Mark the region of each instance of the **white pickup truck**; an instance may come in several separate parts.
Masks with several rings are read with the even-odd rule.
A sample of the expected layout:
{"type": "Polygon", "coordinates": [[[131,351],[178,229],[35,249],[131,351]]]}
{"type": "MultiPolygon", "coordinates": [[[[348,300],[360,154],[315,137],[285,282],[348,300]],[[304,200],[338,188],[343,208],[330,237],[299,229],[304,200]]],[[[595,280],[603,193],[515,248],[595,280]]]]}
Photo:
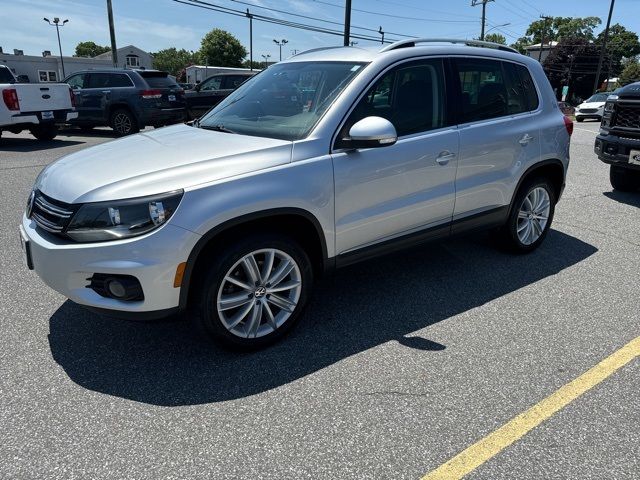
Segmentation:
{"type": "Polygon", "coordinates": [[[0,65],[0,92],[2,99],[0,103],[0,136],[5,130],[16,134],[27,128],[38,140],[51,140],[57,135],[57,124],[65,123],[79,115],[75,110],[75,100],[74,93],[67,84],[54,83],[26,84],[17,82],[12,72],[5,65],[0,65]]]}

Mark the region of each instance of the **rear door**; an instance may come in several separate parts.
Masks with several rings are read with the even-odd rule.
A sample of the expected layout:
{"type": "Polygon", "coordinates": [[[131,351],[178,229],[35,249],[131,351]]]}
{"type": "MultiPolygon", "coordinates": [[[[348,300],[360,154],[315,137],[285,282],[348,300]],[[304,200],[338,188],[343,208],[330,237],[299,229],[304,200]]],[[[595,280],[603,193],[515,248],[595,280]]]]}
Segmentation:
{"type": "Polygon", "coordinates": [[[85,113],[85,117],[88,122],[94,124],[103,124],[107,122],[108,108],[112,98],[112,73],[104,72],[92,72],[85,75],[89,78],[86,78],[85,87],[81,91],[85,113]]]}
{"type": "Polygon", "coordinates": [[[524,66],[499,60],[474,57],[458,57],[453,61],[456,67],[458,95],[461,100],[459,112],[460,151],[456,181],[456,197],[454,213],[454,220],[471,215],[493,211],[510,203],[514,181],[531,163],[540,158],[540,139],[538,124],[535,118],[538,104],[528,99],[524,88],[519,68],[528,72],[524,66]]]}

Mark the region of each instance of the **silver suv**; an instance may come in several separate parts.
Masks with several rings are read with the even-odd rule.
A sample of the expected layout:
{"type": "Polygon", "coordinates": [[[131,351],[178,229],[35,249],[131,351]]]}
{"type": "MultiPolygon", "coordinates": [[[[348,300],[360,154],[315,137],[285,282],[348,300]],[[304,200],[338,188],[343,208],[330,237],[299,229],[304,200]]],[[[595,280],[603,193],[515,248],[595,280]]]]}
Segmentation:
{"type": "Polygon", "coordinates": [[[561,114],[552,90],[539,63],[508,48],[479,42],[425,39],[398,42],[379,49],[349,47],[314,49],[275,65],[256,75],[193,125],[177,125],[110,142],[66,156],[44,169],[37,179],[20,228],[27,262],[49,286],[76,302],[101,312],[141,318],[156,317],[187,310],[198,328],[213,339],[239,347],[256,348],[278,339],[294,326],[310,296],[314,280],[330,270],[406,246],[482,228],[493,229],[502,244],[516,252],[529,253],[544,241],[565,183],[572,123],[561,114]]]}

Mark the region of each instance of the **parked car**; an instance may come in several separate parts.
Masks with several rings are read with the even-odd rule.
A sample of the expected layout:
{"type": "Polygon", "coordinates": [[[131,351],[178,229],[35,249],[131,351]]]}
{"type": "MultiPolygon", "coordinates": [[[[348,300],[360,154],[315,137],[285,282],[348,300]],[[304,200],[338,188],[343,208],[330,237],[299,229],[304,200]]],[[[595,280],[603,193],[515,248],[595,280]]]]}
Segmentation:
{"type": "Polygon", "coordinates": [[[185,105],[184,92],[166,72],[153,70],[106,69],[104,70],[90,70],[74,73],[65,80],[76,92],[76,106],[79,116],[70,123],[88,131],[97,126],[110,126],[119,137],[137,132],[146,126],[162,126],[185,121],[185,105]]]}
{"type": "Polygon", "coordinates": [[[15,134],[28,129],[34,137],[42,141],[52,140],[57,135],[57,124],[64,123],[73,119],[79,115],[74,111],[75,101],[74,94],[66,84],[54,83],[45,83],[31,84],[19,83],[9,68],[0,64],[0,92],[3,100],[0,104],[0,137],[3,131],[9,131],[15,134]]]}
{"type": "Polygon", "coordinates": [[[558,106],[561,112],[565,115],[570,116],[575,114],[575,107],[568,103],[567,102],[559,101],[558,106]]]}
{"type": "Polygon", "coordinates": [[[599,134],[596,138],[594,149],[600,160],[610,165],[610,183],[614,189],[622,191],[631,191],[640,189],[640,81],[616,90],[615,94],[608,97],[604,109],[604,114],[599,134]]]}
{"type": "Polygon", "coordinates": [[[587,119],[594,119],[601,120],[604,112],[604,106],[609,94],[607,93],[597,93],[576,107],[575,112],[576,121],[581,122],[587,119]]]}
{"type": "Polygon", "coordinates": [[[493,229],[500,243],[515,252],[528,253],[540,246],[549,231],[556,204],[564,189],[573,123],[559,112],[553,91],[539,62],[508,47],[472,41],[437,41],[413,39],[375,48],[328,48],[303,53],[272,66],[247,82],[192,126],[178,125],[75,152],[45,168],[35,183],[20,227],[28,263],[49,286],[76,302],[105,313],[151,318],[189,309],[191,319],[205,336],[237,347],[254,348],[273,342],[294,327],[309,299],[315,279],[329,270],[412,245],[480,229],[493,229]]]}
{"type": "Polygon", "coordinates": [[[195,119],[200,117],[213,107],[219,103],[236,89],[245,81],[253,76],[257,72],[239,72],[235,73],[216,74],[210,77],[198,84],[191,90],[187,91],[185,96],[187,105],[188,119],[195,119]]]}
{"type": "Polygon", "coordinates": [[[195,84],[193,83],[178,83],[178,85],[186,91],[187,90],[192,90],[195,86],[195,84]]]}

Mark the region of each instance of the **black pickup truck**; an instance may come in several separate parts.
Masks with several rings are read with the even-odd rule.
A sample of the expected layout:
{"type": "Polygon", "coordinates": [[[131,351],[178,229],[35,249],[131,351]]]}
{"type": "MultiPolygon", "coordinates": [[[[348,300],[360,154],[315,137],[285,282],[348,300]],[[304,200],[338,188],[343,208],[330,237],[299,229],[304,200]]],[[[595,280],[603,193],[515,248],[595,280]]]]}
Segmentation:
{"type": "Polygon", "coordinates": [[[640,82],[627,85],[614,94],[609,96],[606,102],[600,132],[595,141],[594,150],[600,160],[610,165],[610,180],[614,189],[624,191],[632,191],[640,189],[640,82]]]}

